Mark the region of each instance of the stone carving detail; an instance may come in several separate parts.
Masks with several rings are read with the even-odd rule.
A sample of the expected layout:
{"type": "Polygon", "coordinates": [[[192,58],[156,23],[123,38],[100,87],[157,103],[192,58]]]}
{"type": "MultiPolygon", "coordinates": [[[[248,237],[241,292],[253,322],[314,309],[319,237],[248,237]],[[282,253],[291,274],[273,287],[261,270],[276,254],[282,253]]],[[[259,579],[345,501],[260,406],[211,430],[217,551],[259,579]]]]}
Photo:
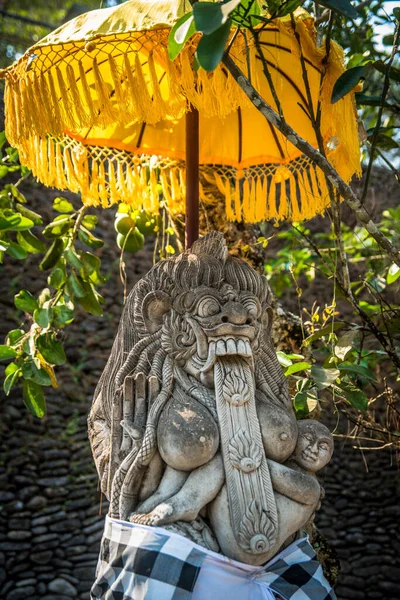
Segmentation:
{"type": "MultiPolygon", "coordinates": [[[[249,390],[244,379],[239,377],[236,372],[233,370],[227,372],[224,380],[223,381],[223,398],[233,406],[241,406],[250,400],[249,390]]],[[[235,350],[236,351],[232,354],[240,356],[240,352],[235,350]]],[[[240,347],[238,342],[237,346],[240,347]]]]}
{"type": "Polygon", "coordinates": [[[197,241],[190,250],[157,264],[133,289],[127,300],[111,355],[97,387],[88,422],[90,440],[103,491],[110,500],[110,515],[116,518],[149,525],[168,528],[235,559],[255,565],[264,564],[310,519],[319,504],[322,490],[314,474],[329,461],[333,448],[332,437],[324,425],[311,421],[296,421],[287,385],[271,341],[272,312],[268,282],[243,261],[229,256],[223,234],[212,233],[197,241]]]}
{"type": "Polygon", "coordinates": [[[245,550],[254,554],[260,554],[264,553],[269,549],[273,542],[275,537],[275,530],[269,517],[257,500],[252,500],[240,522],[238,535],[240,546],[245,550]]]}
{"type": "Polygon", "coordinates": [[[263,453],[262,448],[249,438],[249,437],[245,429],[239,429],[235,434],[229,444],[229,455],[232,466],[246,473],[250,473],[259,467],[262,461],[263,453]]]}
{"type": "Polygon", "coordinates": [[[255,548],[263,548],[261,552],[266,552],[276,539],[277,519],[276,505],[268,467],[264,451],[261,457],[260,468],[247,473],[240,469],[234,468],[230,460],[230,444],[238,428],[242,427],[248,435],[258,446],[262,448],[262,440],[259,421],[256,410],[253,379],[249,364],[239,356],[226,358],[221,358],[216,361],[215,368],[215,387],[218,417],[220,426],[221,448],[224,464],[232,527],[236,540],[241,548],[255,552],[255,548]],[[246,537],[247,527],[243,528],[242,516],[249,514],[254,516],[251,537],[246,537]],[[243,398],[244,389],[248,390],[249,401],[244,403],[230,402],[228,394],[235,398],[243,398]],[[233,386],[225,384],[228,380],[233,382],[233,386]]]}

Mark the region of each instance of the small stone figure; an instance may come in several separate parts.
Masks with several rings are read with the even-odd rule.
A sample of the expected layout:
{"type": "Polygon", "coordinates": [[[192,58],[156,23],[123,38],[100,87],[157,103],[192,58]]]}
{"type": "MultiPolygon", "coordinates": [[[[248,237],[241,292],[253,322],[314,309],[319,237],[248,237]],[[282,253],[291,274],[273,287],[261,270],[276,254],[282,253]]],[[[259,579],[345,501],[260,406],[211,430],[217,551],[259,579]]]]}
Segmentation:
{"type": "Polygon", "coordinates": [[[110,501],[110,516],[123,521],[168,529],[208,548],[251,565],[261,565],[277,553],[312,516],[320,501],[321,489],[314,474],[329,461],[333,450],[332,437],[324,426],[312,421],[297,422],[286,382],[271,340],[272,312],[268,282],[244,261],[229,256],[223,234],[212,233],[199,240],[186,252],[158,263],[133,289],[128,298],[111,355],[98,385],[89,419],[89,434],[102,488],[110,501]]]}

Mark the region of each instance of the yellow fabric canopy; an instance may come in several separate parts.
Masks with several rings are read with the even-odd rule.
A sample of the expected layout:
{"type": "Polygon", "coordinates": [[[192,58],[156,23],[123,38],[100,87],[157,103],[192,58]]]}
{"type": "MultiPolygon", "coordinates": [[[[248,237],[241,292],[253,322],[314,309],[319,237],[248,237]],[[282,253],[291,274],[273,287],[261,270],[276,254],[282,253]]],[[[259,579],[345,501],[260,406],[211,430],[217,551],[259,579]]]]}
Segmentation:
{"type": "MultiPolygon", "coordinates": [[[[167,45],[170,28],[179,17],[190,9],[190,2],[151,2],[133,0],[116,7],[94,11],[73,20],[49,35],[2,74],[7,78],[6,101],[6,131],[10,143],[19,149],[21,159],[45,185],[82,193],[83,203],[106,206],[121,201],[156,213],[159,208],[159,182],[168,208],[173,213],[184,213],[185,181],[185,113],[192,104],[200,113],[200,171],[206,180],[214,182],[225,196],[228,219],[252,222],[270,218],[299,220],[312,217],[330,204],[323,173],[263,118],[221,64],[213,73],[195,72],[192,67],[197,38],[193,37],[174,63],[167,56],[167,45]]],[[[333,106],[330,101],[333,84],[344,69],[342,49],[332,42],[328,66],[324,67],[325,47],[317,47],[312,19],[303,11],[296,13],[296,29],[299,34],[315,110],[319,98],[322,106],[321,130],[328,158],[346,182],[361,169],[354,98],[349,94],[333,106]]],[[[317,142],[311,123],[305,85],[302,77],[299,47],[289,19],[281,19],[266,27],[260,35],[260,41],[287,122],[316,148],[317,142]]],[[[252,40],[238,35],[230,54],[269,104],[276,107],[252,40]],[[246,54],[246,43],[249,48],[249,60],[246,54]]]]}

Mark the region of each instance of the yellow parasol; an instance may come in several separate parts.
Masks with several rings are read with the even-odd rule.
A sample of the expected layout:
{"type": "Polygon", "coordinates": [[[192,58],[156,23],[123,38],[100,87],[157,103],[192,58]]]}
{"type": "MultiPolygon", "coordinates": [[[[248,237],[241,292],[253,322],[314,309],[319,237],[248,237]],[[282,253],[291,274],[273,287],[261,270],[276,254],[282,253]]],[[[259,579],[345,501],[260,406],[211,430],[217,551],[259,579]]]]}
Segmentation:
{"type": "MultiPolygon", "coordinates": [[[[192,69],[199,33],[192,37],[174,62],[169,59],[167,50],[169,33],[174,22],[191,9],[189,2],[132,0],[116,7],[92,11],[70,21],[42,40],[2,74],[6,79],[6,133],[11,144],[18,148],[21,160],[46,185],[82,193],[82,203],[107,207],[121,201],[151,212],[158,212],[161,184],[164,202],[172,213],[185,213],[186,161],[188,149],[196,156],[196,143],[185,130],[188,114],[195,122],[197,109],[199,115],[199,162],[201,176],[216,184],[225,197],[227,219],[252,222],[268,219],[302,220],[322,212],[330,202],[323,173],[263,117],[251,103],[221,63],[212,73],[192,69]]],[[[295,13],[296,31],[300,37],[314,108],[321,100],[321,131],[328,158],[346,183],[360,170],[359,147],[353,94],[349,94],[334,105],[330,101],[333,84],[344,69],[343,52],[332,42],[327,66],[324,45],[317,46],[313,20],[306,12],[300,10],[295,13]]],[[[317,139],[311,123],[298,46],[290,18],[283,18],[265,26],[259,38],[286,121],[304,138],[317,149],[317,139]]],[[[238,34],[229,53],[267,102],[276,109],[275,102],[252,41],[238,34]]]]}

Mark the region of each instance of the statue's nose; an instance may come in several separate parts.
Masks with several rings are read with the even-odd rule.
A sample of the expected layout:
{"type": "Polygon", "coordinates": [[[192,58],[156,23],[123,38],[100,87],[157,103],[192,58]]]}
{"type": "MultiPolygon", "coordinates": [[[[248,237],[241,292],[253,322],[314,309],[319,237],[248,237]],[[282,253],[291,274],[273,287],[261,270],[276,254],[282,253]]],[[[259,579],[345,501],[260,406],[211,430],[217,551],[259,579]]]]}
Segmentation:
{"type": "Polygon", "coordinates": [[[228,301],[225,305],[222,312],[221,317],[221,322],[228,322],[237,325],[242,325],[249,321],[247,311],[239,302],[228,301]]]}

